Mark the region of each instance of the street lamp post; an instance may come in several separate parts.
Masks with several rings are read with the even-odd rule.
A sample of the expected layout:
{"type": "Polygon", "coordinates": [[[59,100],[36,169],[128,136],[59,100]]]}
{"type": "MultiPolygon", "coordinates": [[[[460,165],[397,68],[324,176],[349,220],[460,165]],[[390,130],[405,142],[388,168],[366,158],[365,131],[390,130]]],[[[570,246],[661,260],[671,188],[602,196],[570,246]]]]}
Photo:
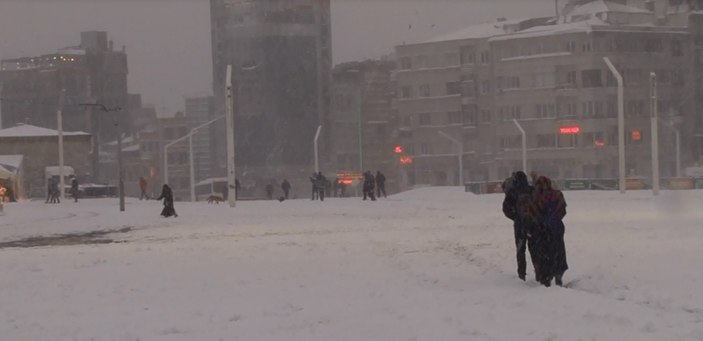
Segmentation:
{"type": "Polygon", "coordinates": [[[463,148],[463,144],[461,142],[445,133],[443,131],[439,131],[438,133],[449,140],[457,146],[458,146],[458,160],[459,174],[459,178],[460,186],[463,186],[464,182],[463,159],[464,152],[463,148]]]}
{"type": "Polygon", "coordinates": [[[228,202],[231,208],[236,206],[236,191],[237,189],[235,184],[236,180],[235,174],[235,152],[234,129],[234,112],[233,103],[232,80],[232,65],[227,65],[226,73],[225,92],[225,115],[226,127],[227,149],[227,163],[228,185],[228,202]]]}
{"type": "Polygon", "coordinates": [[[527,145],[526,132],[516,119],[513,119],[513,122],[517,127],[520,130],[522,138],[522,166],[523,172],[527,174],[527,145]]]}
{"type": "Polygon", "coordinates": [[[659,160],[658,137],[658,118],[657,87],[656,83],[657,81],[655,72],[650,72],[650,116],[652,137],[651,138],[652,160],[652,185],[653,195],[658,195],[660,187],[659,170],[659,160]]]}
{"type": "Polygon", "coordinates": [[[60,198],[65,200],[64,165],[64,159],[63,136],[63,132],[62,113],[65,100],[66,90],[62,89],[60,94],[57,115],[58,146],[59,168],[59,178],[60,198]]]}
{"type": "Polygon", "coordinates": [[[195,202],[195,184],[193,154],[193,142],[192,138],[194,134],[198,132],[198,130],[205,127],[210,125],[215,122],[225,117],[226,116],[222,115],[218,117],[202,124],[191,129],[188,135],[189,137],[189,159],[190,167],[189,165],[190,171],[190,187],[191,201],[195,202]]]}
{"type": "Polygon", "coordinates": [[[618,109],[618,134],[619,174],[619,183],[620,193],[624,194],[626,191],[625,146],[625,140],[624,135],[625,131],[624,126],[624,83],[621,75],[610,61],[608,57],[602,57],[610,70],[613,74],[617,81],[618,109]]]}
{"type": "Polygon", "coordinates": [[[315,173],[319,173],[320,171],[319,166],[318,145],[318,141],[322,127],[322,125],[319,125],[316,132],[314,139],[314,148],[315,168],[315,173]]]}

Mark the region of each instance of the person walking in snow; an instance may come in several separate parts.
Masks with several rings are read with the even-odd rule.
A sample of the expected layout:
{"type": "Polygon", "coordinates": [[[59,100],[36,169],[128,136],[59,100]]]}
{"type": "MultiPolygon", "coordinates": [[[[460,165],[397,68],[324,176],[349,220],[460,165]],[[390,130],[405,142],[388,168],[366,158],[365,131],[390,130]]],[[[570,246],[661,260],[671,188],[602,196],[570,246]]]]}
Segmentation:
{"type": "Polygon", "coordinates": [[[317,175],[318,174],[314,173],[313,174],[310,178],[310,179],[312,186],[312,199],[313,201],[317,199],[319,193],[318,190],[317,179],[317,175]]]}
{"type": "Polygon", "coordinates": [[[502,206],[503,213],[508,218],[513,221],[516,250],[517,267],[518,277],[524,281],[526,278],[526,251],[529,246],[530,254],[535,270],[537,280],[541,282],[541,269],[539,265],[541,263],[536,256],[537,251],[535,247],[538,239],[530,239],[529,231],[533,231],[534,237],[537,237],[536,228],[537,222],[532,205],[533,199],[533,188],[529,186],[526,174],[520,171],[513,174],[511,178],[504,182],[505,196],[502,206]]]}
{"type": "Polygon", "coordinates": [[[60,192],[59,194],[58,184],[50,179],[49,184],[50,199],[50,203],[60,203],[60,192]]]}
{"type": "Polygon", "coordinates": [[[265,190],[267,195],[268,200],[273,200],[274,187],[272,183],[270,183],[265,186],[265,190]]]}
{"type": "Polygon", "coordinates": [[[77,178],[75,175],[71,177],[71,193],[74,199],[74,202],[78,202],[79,189],[79,185],[77,179],[77,178]]]}
{"type": "Polygon", "coordinates": [[[291,184],[289,183],[287,179],[284,179],[281,185],[281,188],[284,194],[284,197],[286,200],[289,199],[289,192],[291,188],[291,184]]]}
{"type": "Polygon", "coordinates": [[[553,188],[550,179],[541,175],[535,182],[535,201],[538,208],[541,228],[548,234],[546,249],[549,255],[548,259],[549,263],[547,267],[548,275],[545,280],[551,280],[552,275],[556,285],[561,286],[563,285],[562,279],[563,275],[568,268],[564,239],[565,228],[563,219],[566,214],[566,203],[562,192],[553,188]]]}
{"type": "Polygon", "coordinates": [[[382,193],[384,198],[386,198],[387,197],[385,187],[386,176],[383,174],[379,171],[378,170],[375,178],[376,186],[376,197],[380,198],[382,193]]]}
{"type": "Polygon", "coordinates": [[[163,198],[163,203],[164,207],[160,216],[167,217],[173,216],[178,217],[174,207],[174,200],[173,193],[170,187],[166,184],[163,184],[161,195],[155,200],[162,200],[163,198]]]}
{"type": "Polygon", "coordinates": [[[316,177],[316,185],[318,192],[318,197],[320,201],[324,201],[325,193],[326,193],[329,181],[328,182],[327,178],[320,172],[319,171],[316,177]]]}
{"type": "Polygon", "coordinates": [[[148,197],[146,193],[147,187],[147,183],[146,179],[142,176],[139,180],[139,186],[141,194],[140,195],[140,200],[147,199],[148,201],[148,197]]]}
{"type": "Polygon", "coordinates": [[[364,180],[362,189],[363,193],[363,199],[361,200],[366,200],[368,195],[371,201],[375,201],[376,199],[374,195],[375,180],[373,174],[369,171],[368,171],[364,173],[364,180]]]}

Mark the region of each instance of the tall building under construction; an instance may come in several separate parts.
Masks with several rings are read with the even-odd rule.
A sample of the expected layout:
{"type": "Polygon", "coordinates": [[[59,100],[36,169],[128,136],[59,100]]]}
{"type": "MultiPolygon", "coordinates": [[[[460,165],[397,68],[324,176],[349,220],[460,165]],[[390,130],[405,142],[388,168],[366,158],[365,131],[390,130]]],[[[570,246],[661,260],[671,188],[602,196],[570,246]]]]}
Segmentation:
{"type": "MultiPolygon", "coordinates": [[[[331,37],[329,0],[211,0],[211,16],[213,71],[213,88],[216,111],[224,112],[225,71],[228,65],[232,65],[237,173],[241,175],[247,172],[269,177],[290,176],[293,171],[303,174],[311,171],[314,163],[313,142],[317,127],[326,123],[330,104],[329,87],[331,76],[331,37]]],[[[226,167],[226,142],[218,143],[217,160],[214,171],[223,174],[226,167]]],[[[225,134],[223,125],[217,135],[224,139],[225,134]]],[[[323,134],[320,143],[322,153],[323,139],[328,138],[323,134]]]]}

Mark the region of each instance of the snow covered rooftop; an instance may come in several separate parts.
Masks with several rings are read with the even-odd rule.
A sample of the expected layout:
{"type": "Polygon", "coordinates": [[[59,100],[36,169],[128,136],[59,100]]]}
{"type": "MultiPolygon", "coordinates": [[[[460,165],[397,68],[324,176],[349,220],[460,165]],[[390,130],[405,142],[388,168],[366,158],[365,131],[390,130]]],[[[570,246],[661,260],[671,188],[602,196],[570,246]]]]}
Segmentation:
{"type": "Polygon", "coordinates": [[[491,38],[490,41],[496,41],[507,40],[531,37],[538,37],[557,34],[580,32],[591,32],[594,26],[603,26],[608,25],[607,23],[598,18],[592,18],[588,20],[577,22],[543,26],[538,26],[511,34],[491,38]]]}
{"type": "Polygon", "coordinates": [[[461,30],[437,37],[424,42],[425,43],[431,43],[436,42],[457,40],[486,38],[507,33],[506,26],[518,25],[522,20],[512,20],[510,21],[503,21],[473,25],[461,30]]]}
{"type": "MultiPolygon", "coordinates": [[[[17,126],[4,129],[0,130],[0,138],[7,137],[43,137],[58,136],[58,131],[56,130],[41,127],[25,124],[18,124],[17,126]]],[[[63,134],[65,136],[90,136],[91,134],[83,132],[70,132],[64,131],[63,134]]]]}
{"type": "Polygon", "coordinates": [[[601,13],[606,12],[631,13],[652,14],[652,12],[642,9],[634,7],[608,1],[600,0],[591,2],[576,7],[570,12],[566,13],[567,17],[580,15],[601,13]]]}

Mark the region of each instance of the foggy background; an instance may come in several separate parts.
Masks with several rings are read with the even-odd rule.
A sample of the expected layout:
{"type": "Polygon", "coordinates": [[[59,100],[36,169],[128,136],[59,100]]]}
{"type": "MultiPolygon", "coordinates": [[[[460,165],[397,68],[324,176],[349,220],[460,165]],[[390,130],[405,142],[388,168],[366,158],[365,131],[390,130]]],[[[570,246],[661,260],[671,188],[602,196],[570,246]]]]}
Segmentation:
{"type": "MultiPolygon", "coordinates": [[[[183,98],[212,93],[212,73],[209,0],[0,0],[0,58],[4,59],[52,53],[62,47],[78,45],[81,31],[98,30],[107,32],[116,49],[127,46],[129,73],[129,93],[142,93],[144,102],[155,105],[159,115],[170,115],[184,107],[183,98]]],[[[391,53],[394,46],[404,43],[419,42],[475,24],[495,21],[498,17],[519,18],[555,15],[554,0],[331,0],[333,59],[335,64],[378,57],[391,53]]]]}

